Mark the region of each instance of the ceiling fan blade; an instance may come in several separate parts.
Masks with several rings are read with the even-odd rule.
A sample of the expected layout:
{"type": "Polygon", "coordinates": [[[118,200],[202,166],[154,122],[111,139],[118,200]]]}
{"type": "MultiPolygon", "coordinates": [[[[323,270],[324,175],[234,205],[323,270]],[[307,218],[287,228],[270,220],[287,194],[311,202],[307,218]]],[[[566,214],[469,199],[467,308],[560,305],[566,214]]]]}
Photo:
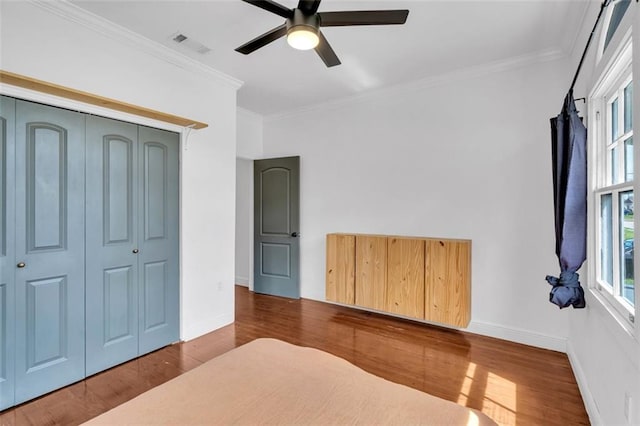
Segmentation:
{"type": "Polygon", "coordinates": [[[293,10],[286,7],[274,1],[270,0],[243,0],[243,1],[278,15],[284,18],[293,18],[293,10]]]}
{"type": "Polygon", "coordinates": [[[323,32],[319,32],[319,42],[315,49],[315,50],[323,61],[327,67],[331,67],[336,66],[341,64],[339,59],[330,45],[322,33],[323,32]]]}
{"type": "Polygon", "coordinates": [[[261,35],[239,47],[235,49],[236,51],[244,54],[248,54],[270,43],[283,36],[287,33],[287,29],[286,24],[284,24],[271,30],[261,35]]]}
{"type": "Polygon", "coordinates": [[[307,16],[315,14],[317,11],[321,0],[299,0],[299,2],[297,8],[301,10],[307,16]]]}
{"type": "Polygon", "coordinates": [[[324,12],[318,13],[321,27],[342,26],[371,25],[382,25],[405,24],[409,11],[407,10],[380,10],[378,11],[350,11],[324,12]]]}

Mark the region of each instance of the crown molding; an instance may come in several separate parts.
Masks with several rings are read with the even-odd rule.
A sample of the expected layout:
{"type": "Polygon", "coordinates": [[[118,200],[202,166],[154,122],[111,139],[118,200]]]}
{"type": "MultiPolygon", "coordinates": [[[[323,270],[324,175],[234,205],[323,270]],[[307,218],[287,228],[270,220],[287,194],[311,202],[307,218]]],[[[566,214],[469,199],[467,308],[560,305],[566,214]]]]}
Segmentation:
{"type": "Polygon", "coordinates": [[[173,65],[186,70],[212,78],[237,90],[244,83],[239,80],[169,48],[161,44],[94,14],[71,3],[67,0],[50,1],[46,0],[28,0],[29,2],[46,11],[61,17],[67,20],[84,26],[119,43],[125,44],[173,65]]]}
{"type": "Polygon", "coordinates": [[[415,92],[452,83],[525,67],[535,64],[558,60],[568,57],[561,49],[549,49],[511,58],[462,69],[439,75],[433,76],[410,82],[373,90],[346,97],[273,114],[264,115],[264,122],[276,121],[319,110],[331,110],[359,103],[380,99],[382,100],[406,95],[415,92]]]}
{"type": "MultiPolygon", "coordinates": [[[[576,29],[572,36],[565,37],[565,41],[569,42],[564,44],[566,50],[570,56],[577,53],[581,55],[581,52],[576,52],[576,48],[578,48],[578,44],[582,39],[581,37],[583,28],[586,28],[590,10],[590,7],[595,4],[600,5],[599,3],[595,3],[585,2],[583,6],[583,10],[576,29]]],[[[582,46],[579,47],[582,49],[582,46]]]]}
{"type": "Polygon", "coordinates": [[[254,119],[262,121],[264,117],[260,114],[242,107],[237,106],[237,113],[244,116],[249,117],[252,119],[254,119]]]}

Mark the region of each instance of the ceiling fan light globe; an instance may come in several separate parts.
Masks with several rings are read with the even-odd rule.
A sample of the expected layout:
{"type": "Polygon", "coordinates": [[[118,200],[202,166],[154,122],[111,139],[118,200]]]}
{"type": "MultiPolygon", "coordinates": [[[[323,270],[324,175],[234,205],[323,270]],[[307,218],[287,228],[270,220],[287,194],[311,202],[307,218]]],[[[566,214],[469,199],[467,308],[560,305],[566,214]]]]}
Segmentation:
{"type": "Polygon", "coordinates": [[[287,37],[287,41],[290,46],[296,49],[301,50],[309,50],[315,48],[319,42],[319,38],[317,32],[313,29],[307,26],[300,26],[298,27],[292,27],[288,32],[287,37]]]}

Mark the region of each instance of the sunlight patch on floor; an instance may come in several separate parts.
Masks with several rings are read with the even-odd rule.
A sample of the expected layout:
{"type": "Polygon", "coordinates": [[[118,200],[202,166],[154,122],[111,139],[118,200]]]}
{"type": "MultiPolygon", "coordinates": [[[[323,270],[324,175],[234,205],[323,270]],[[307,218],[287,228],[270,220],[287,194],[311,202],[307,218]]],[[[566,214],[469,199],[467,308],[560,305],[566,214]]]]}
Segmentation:
{"type": "Polygon", "coordinates": [[[482,412],[486,414],[500,424],[511,425],[515,425],[516,421],[517,385],[513,382],[493,373],[489,372],[487,376],[486,384],[483,401],[482,412]]]}
{"type": "Polygon", "coordinates": [[[467,371],[462,384],[457,403],[466,406],[472,386],[476,368],[476,364],[470,362],[468,365],[467,371]]]}
{"type": "MultiPolygon", "coordinates": [[[[481,398],[482,402],[481,411],[488,416],[501,425],[516,425],[517,403],[517,384],[496,374],[491,372],[487,372],[483,369],[479,369],[475,363],[469,362],[466,373],[463,379],[457,401],[458,404],[469,406],[469,402],[473,407],[481,398]]],[[[471,413],[468,422],[468,426],[477,424],[479,418],[471,413]]]]}

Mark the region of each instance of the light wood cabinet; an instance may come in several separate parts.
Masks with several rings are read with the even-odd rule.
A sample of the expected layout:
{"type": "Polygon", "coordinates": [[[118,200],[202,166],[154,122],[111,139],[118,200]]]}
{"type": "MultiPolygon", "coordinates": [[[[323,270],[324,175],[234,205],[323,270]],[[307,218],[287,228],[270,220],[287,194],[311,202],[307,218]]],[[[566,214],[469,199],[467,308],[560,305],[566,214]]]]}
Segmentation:
{"type": "Polygon", "coordinates": [[[326,296],[328,300],[335,301],[346,304],[355,304],[355,235],[333,234],[327,235],[326,254],[326,296]]]}
{"type": "Polygon", "coordinates": [[[431,321],[463,327],[467,326],[470,320],[470,306],[471,290],[470,286],[471,250],[471,245],[469,241],[440,240],[426,240],[425,275],[425,318],[431,321]]]}
{"type": "Polygon", "coordinates": [[[394,237],[388,237],[387,242],[387,273],[385,307],[384,311],[410,317],[423,319],[425,312],[425,275],[424,271],[425,253],[425,240],[394,237]]]}
{"type": "Polygon", "coordinates": [[[387,267],[387,238],[378,236],[355,235],[355,263],[356,267],[355,292],[355,305],[382,311],[386,309],[385,299],[386,291],[387,267]]]}
{"type": "Polygon", "coordinates": [[[436,322],[457,327],[466,327],[470,321],[471,291],[471,241],[467,240],[351,234],[327,234],[326,294],[327,300],[417,319],[436,322]]]}

